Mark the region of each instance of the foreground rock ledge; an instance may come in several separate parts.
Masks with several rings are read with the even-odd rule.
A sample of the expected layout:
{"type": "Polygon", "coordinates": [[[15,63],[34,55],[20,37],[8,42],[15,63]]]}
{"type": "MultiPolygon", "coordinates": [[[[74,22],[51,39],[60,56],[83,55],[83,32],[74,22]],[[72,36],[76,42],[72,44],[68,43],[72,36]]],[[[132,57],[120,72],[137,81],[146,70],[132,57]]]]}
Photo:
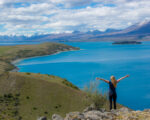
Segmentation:
{"type": "MultiPolygon", "coordinates": [[[[114,110],[109,111],[109,112],[104,109],[96,110],[91,110],[87,111],[87,109],[82,112],[71,112],[67,114],[65,118],[63,118],[59,115],[55,114],[52,116],[52,120],[150,120],[150,109],[149,109],[142,111],[134,111],[130,110],[127,108],[120,108],[122,109],[114,110]]],[[[39,119],[42,120],[46,120],[44,119],[39,119]]]]}

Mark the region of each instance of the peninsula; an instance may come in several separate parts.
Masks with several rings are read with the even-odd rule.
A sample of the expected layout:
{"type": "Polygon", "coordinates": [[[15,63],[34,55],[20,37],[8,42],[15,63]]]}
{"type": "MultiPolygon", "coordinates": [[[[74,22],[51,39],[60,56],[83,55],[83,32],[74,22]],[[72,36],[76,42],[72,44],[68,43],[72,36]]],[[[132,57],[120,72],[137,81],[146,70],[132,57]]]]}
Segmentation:
{"type": "Polygon", "coordinates": [[[50,42],[46,43],[33,45],[24,45],[8,46],[0,46],[0,74],[2,74],[4,72],[9,71],[15,68],[16,68],[12,63],[12,62],[17,60],[31,57],[40,56],[49,55],[60,52],[65,51],[75,50],[79,50],[79,48],[74,47],[63,44],[57,43],[48,43],[50,42]]]}

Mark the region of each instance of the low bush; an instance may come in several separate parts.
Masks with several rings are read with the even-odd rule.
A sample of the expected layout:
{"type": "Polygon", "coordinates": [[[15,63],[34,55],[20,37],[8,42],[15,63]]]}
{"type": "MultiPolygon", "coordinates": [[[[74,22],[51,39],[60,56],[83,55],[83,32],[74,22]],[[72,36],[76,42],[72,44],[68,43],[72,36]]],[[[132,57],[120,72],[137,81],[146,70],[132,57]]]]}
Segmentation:
{"type": "Polygon", "coordinates": [[[99,82],[97,81],[92,81],[94,82],[90,82],[90,84],[84,87],[84,90],[87,96],[87,100],[91,102],[90,103],[94,104],[94,105],[96,109],[100,109],[100,108],[104,107],[105,103],[106,105],[107,99],[107,95],[106,94],[102,94],[102,92],[100,92],[99,88],[98,90],[99,82]]]}
{"type": "Polygon", "coordinates": [[[27,75],[31,75],[31,73],[26,73],[27,75]]]}
{"type": "Polygon", "coordinates": [[[70,82],[65,79],[61,82],[64,84],[69,87],[79,90],[79,88],[78,87],[74,85],[70,82]]]}
{"type": "Polygon", "coordinates": [[[35,107],[33,107],[33,110],[37,110],[37,108],[35,107]]]}
{"type": "Polygon", "coordinates": [[[26,99],[30,99],[30,97],[28,96],[26,96],[26,99]]]}
{"type": "Polygon", "coordinates": [[[48,114],[48,112],[46,111],[43,113],[48,114]]]}

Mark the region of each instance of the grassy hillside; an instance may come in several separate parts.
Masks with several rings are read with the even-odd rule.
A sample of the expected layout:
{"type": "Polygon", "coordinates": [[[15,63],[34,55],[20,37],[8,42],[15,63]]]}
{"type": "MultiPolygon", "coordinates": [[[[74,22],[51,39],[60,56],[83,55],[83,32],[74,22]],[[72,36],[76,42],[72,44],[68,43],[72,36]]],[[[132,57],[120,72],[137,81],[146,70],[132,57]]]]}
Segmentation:
{"type": "Polygon", "coordinates": [[[11,70],[15,68],[15,67],[11,62],[15,60],[24,58],[37,56],[48,55],[58,52],[63,51],[74,50],[78,50],[79,48],[57,43],[43,43],[45,44],[32,45],[28,45],[6,46],[1,46],[0,49],[0,114],[0,119],[21,120],[21,119],[26,120],[35,120],[38,116],[42,116],[42,115],[51,117],[50,116],[54,113],[59,113],[63,115],[65,115],[63,114],[72,110],[80,110],[84,105],[82,100],[83,99],[83,94],[78,88],[67,81],[58,77],[47,75],[45,75],[29,73],[9,72],[11,70]]]}
{"type": "Polygon", "coordinates": [[[6,112],[0,115],[0,119],[2,119],[2,117],[6,119],[7,118],[14,119],[19,119],[19,117],[23,119],[24,120],[34,120],[39,116],[46,116],[50,117],[52,114],[57,113],[62,114],[60,115],[65,115],[65,113],[72,111],[82,110],[86,105],[85,98],[83,92],[82,92],[72,85],[72,87],[69,87],[71,83],[65,84],[64,83],[65,80],[55,76],[50,75],[46,75],[29,73],[10,72],[6,72],[3,76],[0,77],[0,98],[10,98],[10,99],[6,100],[4,104],[1,100],[0,105],[0,109],[1,111],[5,111],[6,112]],[[16,97],[17,95],[17,102],[16,99],[11,99],[16,97]],[[17,112],[16,116],[13,115],[17,112]]]}
{"type": "Polygon", "coordinates": [[[44,44],[30,45],[25,45],[9,46],[0,46],[0,74],[1,74],[5,71],[7,71],[12,69],[15,67],[11,64],[11,60],[12,61],[19,59],[30,57],[46,55],[49,55],[57,52],[64,51],[73,50],[77,50],[80,48],[77,48],[63,44],[55,43],[42,43],[44,44]]]}

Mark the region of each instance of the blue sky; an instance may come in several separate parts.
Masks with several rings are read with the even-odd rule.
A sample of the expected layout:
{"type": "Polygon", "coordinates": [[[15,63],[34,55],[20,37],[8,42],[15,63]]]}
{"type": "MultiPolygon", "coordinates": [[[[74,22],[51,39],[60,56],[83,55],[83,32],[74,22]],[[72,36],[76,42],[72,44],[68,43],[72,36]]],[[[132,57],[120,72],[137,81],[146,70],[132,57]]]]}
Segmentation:
{"type": "Polygon", "coordinates": [[[63,32],[70,33],[77,30],[80,31],[99,30],[103,31],[109,28],[118,29],[122,29],[139,22],[150,19],[150,0],[0,0],[0,35],[26,35],[30,36],[36,33],[42,34],[53,33],[61,33],[63,32]]]}

